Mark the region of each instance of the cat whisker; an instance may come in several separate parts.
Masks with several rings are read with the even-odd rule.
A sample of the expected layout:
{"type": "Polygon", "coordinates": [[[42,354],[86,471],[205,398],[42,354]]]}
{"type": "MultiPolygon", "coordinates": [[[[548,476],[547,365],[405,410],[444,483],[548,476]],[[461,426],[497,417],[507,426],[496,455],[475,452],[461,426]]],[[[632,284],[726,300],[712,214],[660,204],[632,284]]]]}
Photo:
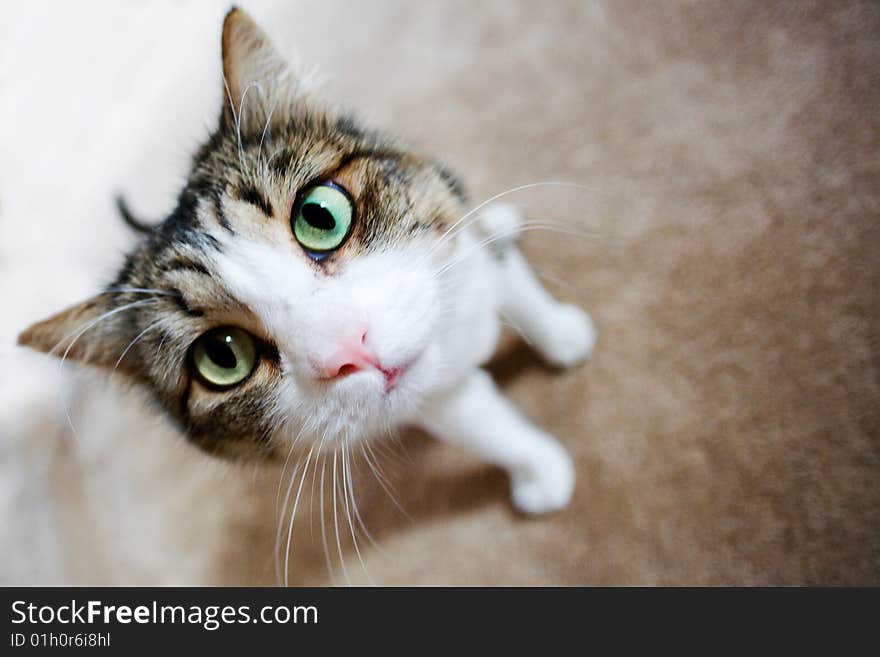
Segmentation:
{"type": "Polygon", "coordinates": [[[577,183],[562,181],[540,181],[521,185],[502,191],[485,200],[467,212],[449,227],[441,236],[439,241],[425,254],[424,259],[428,258],[445,243],[453,238],[460,232],[475,222],[479,220],[478,211],[495,201],[514,193],[538,187],[563,187],[572,188],[594,192],[599,190],[577,183]]]}
{"type": "Polygon", "coordinates": [[[262,159],[262,151],[263,143],[267,134],[271,122],[272,116],[278,104],[278,98],[276,97],[272,107],[269,112],[267,116],[266,122],[264,128],[262,132],[258,150],[258,161],[262,159]]]}
{"type": "Polygon", "coordinates": [[[310,494],[309,509],[310,539],[314,541],[313,524],[312,520],[313,516],[313,505],[315,497],[314,493],[317,476],[317,454],[321,454],[325,440],[327,436],[326,428],[322,434],[321,439],[319,442],[313,467],[313,471],[310,494]]]}
{"type": "Polygon", "coordinates": [[[368,456],[362,445],[362,453],[377,481],[391,501],[397,508],[408,520],[412,521],[412,517],[402,506],[397,499],[396,495],[392,491],[392,487],[390,483],[386,483],[386,478],[380,467],[372,461],[368,456]]]}
{"type": "MultiPolygon", "coordinates": [[[[391,459],[396,465],[412,465],[412,462],[407,453],[404,445],[396,428],[391,423],[386,423],[384,430],[384,440],[376,441],[376,449],[381,451],[384,457],[391,459]]],[[[375,454],[371,447],[371,453],[375,454]]]]}
{"type": "MultiPolygon", "coordinates": [[[[276,575],[276,581],[279,586],[288,586],[287,575],[283,572],[281,558],[281,542],[285,527],[289,526],[293,519],[292,515],[288,516],[286,512],[287,507],[301,461],[298,460],[296,466],[290,476],[286,494],[284,507],[281,515],[277,518],[276,525],[276,532],[274,552],[274,560],[276,575]]],[[[289,552],[285,549],[284,558],[284,569],[286,569],[289,556],[289,552]]]]}
{"type": "MultiPolygon", "coordinates": [[[[132,308],[150,304],[155,302],[155,299],[142,299],[119,307],[104,313],[84,326],[72,332],[56,343],[48,353],[53,355],[66,341],[71,340],[64,352],[59,363],[59,377],[63,380],[65,362],[72,348],[83,334],[101,322],[119,313],[132,308]]],[[[66,420],[72,432],[75,441],[79,441],[78,433],[72,419],[68,405],[63,393],[63,385],[61,391],[61,401],[64,411],[66,420]]]]}
{"type": "Polygon", "coordinates": [[[337,515],[337,456],[338,450],[334,449],[333,453],[332,470],[333,477],[332,484],[332,494],[333,514],[334,528],[337,547],[341,568],[347,584],[351,587],[351,581],[347,569],[341,545],[339,530],[339,525],[337,515]]]}
{"type": "Polygon", "coordinates": [[[241,125],[243,117],[244,106],[247,95],[251,88],[254,87],[260,89],[259,83],[255,81],[251,81],[247,85],[240,99],[238,119],[236,123],[236,127],[240,165],[241,172],[244,173],[245,169],[243,154],[243,142],[241,134],[241,125]]]}
{"type": "MultiPolygon", "coordinates": [[[[276,497],[276,538],[275,543],[274,556],[276,575],[276,581],[280,584],[287,585],[287,581],[283,578],[281,570],[281,539],[284,527],[287,525],[288,520],[286,512],[297,472],[300,464],[299,460],[296,466],[290,476],[284,503],[284,505],[279,514],[277,507],[279,501],[276,497]]],[[[278,492],[279,496],[284,473],[279,480],[278,492]]],[[[285,562],[286,564],[287,554],[285,554],[285,562]]]]}
{"type": "Polygon", "coordinates": [[[237,117],[234,102],[228,82],[226,78],[225,71],[221,71],[221,75],[224,83],[224,87],[234,122],[238,123],[237,122],[237,117]]]}
{"type": "Polygon", "coordinates": [[[119,286],[117,287],[110,287],[102,289],[102,293],[118,293],[147,294],[152,294],[162,296],[179,296],[179,293],[153,288],[128,287],[124,286],[119,286]]]}
{"type": "MultiPolygon", "coordinates": [[[[363,560],[359,547],[354,526],[349,500],[349,496],[352,492],[349,483],[349,476],[350,474],[347,455],[348,451],[348,445],[344,442],[342,454],[342,478],[343,494],[345,505],[345,509],[355,551],[362,568],[367,578],[371,585],[375,585],[363,560]]],[[[352,504],[355,503],[352,496],[352,504]]]]}
{"type": "Polygon", "coordinates": [[[157,347],[156,352],[156,357],[158,357],[161,352],[164,345],[168,337],[168,333],[165,333],[162,337],[157,347]]]}
{"type": "Polygon", "coordinates": [[[234,101],[229,85],[224,72],[222,75],[225,89],[237,135],[237,142],[240,165],[241,170],[244,170],[242,141],[240,131],[240,113],[236,112],[234,101]]]}
{"type": "Polygon", "coordinates": [[[544,269],[538,268],[533,263],[532,269],[539,278],[568,291],[569,292],[578,292],[577,287],[570,282],[564,280],[552,273],[551,273],[544,269]]]}
{"type": "Polygon", "coordinates": [[[321,528],[322,544],[326,563],[331,580],[335,585],[335,573],[330,556],[327,542],[324,518],[324,487],[326,460],[326,455],[322,459],[319,498],[319,503],[321,514],[321,528]]]}
{"type": "Polygon", "coordinates": [[[284,581],[287,586],[289,582],[289,573],[288,569],[292,537],[296,515],[309,463],[312,457],[314,449],[314,444],[308,454],[305,465],[302,469],[302,473],[290,517],[285,554],[284,581]]]}
{"type": "Polygon", "coordinates": [[[533,342],[519,326],[505,313],[499,312],[502,324],[513,329],[519,336],[529,347],[533,347],[533,342]]]}
{"type": "MultiPolygon", "coordinates": [[[[275,556],[276,578],[279,583],[283,581],[281,577],[280,552],[281,537],[287,517],[286,512],[290,499],[294,480],[302,459],[298,461],[296,466],[291,474],[283,506],[279,512],[280,497],[282,484],[287,467],[299,440],[303,434],[302,428],[296,438],[292,441],[280,475],[276,495],[275,511],[277,528],[276,531],[275,556]]],[[[307,470],[308,464],[305,467],[307,470]]]]}
{"type": "Polygon", "coordinates": [[[117,370],[122,361],[130,350],[146,333],[155,328],[162,323],[163,319],[159,319],[149,325],[138,334],[124,349],[117,360],[113,368],[114,373],[117,370]]]}
{"type": "MultiPolygon", "coordinates": [[[[435,277],[440,277],[448,271],[465,260],[480,249],[500,240],[530,231],[543,229],[587,239],[596,239],[593,234],[560,226],[551,222],[535,222],[525,222],[515,227],[493,233],[476,243],[468,246],[466,250],[439,268],[435,273],[435,277]]],[[[607,243],[604,239],[602,243],[607,243]]]]}
{"type": "Polygon", "coordinates": [[[56,354],[60,346],[72,338],[72,340],[65,350],[61,362],[62,366],[70,351],[80,337],[86,332],[101,322],[110,317],[129,309],[157,302],[157,299],[141,299],[108,311],[91,321],[75,330],[57,342],[47,353],[51,355],[56,354]]]}
{"type": "Polygon", "coordinates": [[[349,487],[354,515],[357,522],[362,532],[373,547],[381,551],[381,546],[376,542],[366,526],[359,511],[354,491],[354,486],[352,472],[352,451],[348,451],[348,471],[349,487]]]}
{"type": "MultiPolygon", "coordinates": [[[[313,467],[312,481],[311,481],[309,505],[309,527],[310,539],[314,541],[313,524],[313,506],[315,495],[314,496],[315,484],[317,477],[317,459],[316,457],[313,467]]],[[[320,454],[320,446],[318,451],[320,454]]]]}
{"type": "MultiPolygon", "coordinates": [[[[366,441],[362,446],[362,450],[369,450],[369,454],[374,460],[370,460],[366,452],[364,451],[364,455],[370,463],[374,464],[377,472],[381,478],[382,481],[390,487],[393,485],[381,469],[376,452],[373,447],[372,442],[374,441],[366,441]]],[[[382,441],[376,441],[377,449],[378,449],[380,445],[383,450],[387,449],[382,441]]],[[[390,430],[387,426],[383,432],[388,436],[390,430]]],[[[388,451],[383,451],[383,456],[389,456],[388,451]]]]}
{"type": "Polygon", "coordinates": [[[276,493],[275,509],[276,515],[276,519],[280,520],[283,515],[283,510],[279,515],[279,509],[282,484],[287,467],[294,452],[297,444],[303,434],[304,426],[300,430],[295,439],[291,442],[288,453],[279,476],[279,481],[276,493]]]}

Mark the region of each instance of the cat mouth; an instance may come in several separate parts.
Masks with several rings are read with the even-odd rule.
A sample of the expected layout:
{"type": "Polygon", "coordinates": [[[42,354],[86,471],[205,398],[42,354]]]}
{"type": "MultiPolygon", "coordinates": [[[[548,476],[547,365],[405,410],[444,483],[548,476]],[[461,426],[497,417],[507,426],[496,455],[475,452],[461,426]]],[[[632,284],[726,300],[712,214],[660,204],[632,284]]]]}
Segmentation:
{"type": "Polygon", "coordinates": [[[392,367],[376,365],[376,370],[384,377],[384,394],[387,396],[399,388],[401,384],[409,373],[422,357],[423,352],[420,352],[403,362],[392,367]]]}
{"type": "Polygon", "coordinates": [[[393,367],[384,367],[378,364],[375,365],[375,370],[384,378],[384,394],[388,395],[397,388],[401,379],[417,360],[413,359],[401,365],[393,367]]]}
{"type": "Polygon", "coordinates": [[[419,355],[399,365],[391,366],[384,365],[376,359],[372,359],[366,363],[359,366],[347,365],[341,367],[336,375],[331,380],[337,381],[352,378],[359,374],[377,374],[382,377],[383,391],[386,396],[390,394],[399,387],[401,381],[412,367],[418,361],[419,355]]]}
{"type": "Polygon", "coordinates": [[[386,369],[379,367],[378,369],[384,377],[385,381],[385,389],[384,391],[386,395],[395,389],[400,378],[410,366],[410,363],[403,366],[386,369]]]}

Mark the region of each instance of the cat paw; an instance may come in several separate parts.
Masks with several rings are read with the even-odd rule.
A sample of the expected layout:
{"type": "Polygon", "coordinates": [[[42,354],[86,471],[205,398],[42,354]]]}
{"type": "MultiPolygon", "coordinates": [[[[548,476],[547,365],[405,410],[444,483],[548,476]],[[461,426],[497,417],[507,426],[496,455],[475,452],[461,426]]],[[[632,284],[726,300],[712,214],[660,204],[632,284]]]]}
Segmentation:
{"type": "Polygon", "coordinates": [[[564,368],[569,368],[586,360],[591,356],[596,340],[596,331],[593,323],[588,314],[578,307],[570,304],[562,304],[556,310],[551,320],[552,334],[542,347],[541,351],[544,358],[553,365],[564,368]]]}
{"type": "Polygon", "coordinates": [[[499,254],[503,253],[515,243],[519,237],[522,220],[521,214],[515,206],[504,203],[492,203],[481,211],[478,223],[478,228],[485,240],[491,240],[488,244],[493,251],[499,254]]]}
{"type": "Polygon", "coordinates": [[[517,510],[523,513],[534,515],[547,513],[564,508],[569,502],[572,496],[575,482],[575,471],[573,463],[567,452],[554,440],[544,448],[540,456],[529,463],[527,469],[511,474],[511,489],[512,501],[517,510]]]}

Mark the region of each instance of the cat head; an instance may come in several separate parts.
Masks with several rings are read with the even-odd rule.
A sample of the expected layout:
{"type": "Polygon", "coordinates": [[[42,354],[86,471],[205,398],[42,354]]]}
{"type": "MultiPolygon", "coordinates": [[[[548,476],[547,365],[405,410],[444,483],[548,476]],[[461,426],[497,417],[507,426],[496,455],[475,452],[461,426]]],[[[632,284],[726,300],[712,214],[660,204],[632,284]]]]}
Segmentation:
{"type": "Polygon", "coordinates": [[[307,92],[255,23],[243,12],[234,8],[223,21],[222,52],[226,100],[217,129],[197,153],[175,210],[132,250],[113,284],[98,295],[30,327],[18,337],[21,344],[75,361],[119,371],[147,388],[193,442],[212,452],[230,456],[279,456],[298,437],[330,443],[371,435],[414,410],[444,366],[437,342],[449,301],[440,265],[451,257],[454,241],[442,237],[463,212],[462,188],[443,168],[327,106],[307,92]]]}

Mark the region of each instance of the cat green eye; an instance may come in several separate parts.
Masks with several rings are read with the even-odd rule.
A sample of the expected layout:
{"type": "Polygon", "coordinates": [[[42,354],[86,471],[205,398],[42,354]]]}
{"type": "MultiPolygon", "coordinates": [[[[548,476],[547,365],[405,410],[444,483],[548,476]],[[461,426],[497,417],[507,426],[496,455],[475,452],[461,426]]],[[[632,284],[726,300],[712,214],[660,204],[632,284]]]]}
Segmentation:
{"type": "Polygon", "coordinates": [[[228,388],[243,382],[254,370],[257,360],[257,351],[254,338],[244,330],[233,327],[219,327],[205,333],[197,339],[192,352],[193,365],[200,378],[208,384],[220,388],[228,388]]]}
{"type": "Polygon", "coordinates": [[[292,225],[295,238],[310,254],[323,255],[340,247],[349,234],[353,221],[354,208],[351,198],[345,190],[333,183],[328,182],[310,188],[302,195],[294,210],[292,225]]]}

